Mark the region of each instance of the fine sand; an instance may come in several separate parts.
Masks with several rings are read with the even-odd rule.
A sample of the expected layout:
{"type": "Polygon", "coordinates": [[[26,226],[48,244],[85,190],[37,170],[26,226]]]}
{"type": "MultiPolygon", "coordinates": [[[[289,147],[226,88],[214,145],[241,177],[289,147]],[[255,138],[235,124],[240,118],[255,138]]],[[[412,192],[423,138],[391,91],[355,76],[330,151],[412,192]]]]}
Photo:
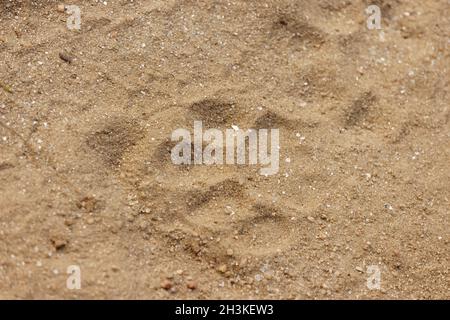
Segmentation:
{"type": "Polygon", "coordinates": [[[71,1],[81,9],[81,31],[66,28],[68,13],[58,9],[58,1],[0,0],[0,298],[189,299],[243,298],[268,299],[400,299],[450,299],[450,181],[450,3],[446,0],[319,0],[315,1],[297,0],[143,0],[71,1]],[[179,127],[192,130],[194,120],[201,120],[207,128],[278,128],[280,132],[280,167],[277,175],[260,176],[258,165],[174,165],[170,157],[172,132],[179,127]],[[365,8],[372,3],[381,7],[381,30],[367,29],[365,8]],[[80,266],[81,290],[66,287],[68,266],[80,266]],[[381,285],[372,290],[366,285],[375,268],[379,270],[381,285]]]}

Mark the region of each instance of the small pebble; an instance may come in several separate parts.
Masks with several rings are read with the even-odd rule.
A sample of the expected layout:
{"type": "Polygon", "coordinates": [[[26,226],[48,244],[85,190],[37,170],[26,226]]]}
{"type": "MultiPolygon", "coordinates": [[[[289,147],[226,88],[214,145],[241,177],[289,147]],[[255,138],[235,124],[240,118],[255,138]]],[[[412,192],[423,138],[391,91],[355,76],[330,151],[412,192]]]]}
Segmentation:
{"type": "Polygon", "coordinates": [[[120,269],[118,266],[114,265],[112,267],[111,265],[111,269],[113,272],[117,272],[121,270],[120,269]]]}
{"type": "Polygon", "coordinates": [[[195,281],[188,281],[187,284],[186,283],[188,289],[195,290],[197,287],[197,285],[195,281]]]}
{"type": "Polygon", "coordinates": [[[70,55],[66,53],[62,52],[60,52],[59,55],[60,59],[67,63],[71,64],[73,60],[73,57],[70,55]]]}
{"type": "Polygon", "coordinates": [[[262,280],[263,278],[264,277],[260,274],[256,274],[255,276],[255,280],[258,282],[262,280]]]}
{"type": "Polygon", "coordinates": [[[63,4],[59,4],[57,7],[57,11],[62,13],[65,12],[65,5],[63,4]]]}
{"type": "Polygon", "coordinates": [[[218,271],[222,273],[225,273],[227,271],[227,267],[224,263],[223,265],[219,266],[218,271]]]}
{"type": "Polygon", "coordinates": [[[164,279],[160,284],[161,288],[162,288],[166,290],[167,290],[171,289],[173,285],[171,281],[167,279],[164,279]]]}

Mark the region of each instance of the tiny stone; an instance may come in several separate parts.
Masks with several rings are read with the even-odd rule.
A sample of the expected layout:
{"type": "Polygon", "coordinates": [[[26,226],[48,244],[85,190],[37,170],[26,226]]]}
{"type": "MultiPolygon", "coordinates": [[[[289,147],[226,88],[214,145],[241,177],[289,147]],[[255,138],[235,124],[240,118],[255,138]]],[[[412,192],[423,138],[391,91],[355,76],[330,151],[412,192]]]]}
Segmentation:
{"type": "Polygon", "coordinates": [[[83,209],[87,212],[91,212],[95,210],[96,208],[97,200],[93,197],[90,196],[86,196],[77,203],[77,205],[79,209],[83,209]]]}
{"type": "Polygon", "coordinates": [[[65,5],[63,4],[59,4],[57,7],[57,11],[62,13],[63,12],[65,11],[65,5]]]}
{"type": "Polygon", "coordinates": [[[255,276],[255,280],[259,282],[260,281],[264,278],[263,277],[261,274],[256,274],[255,276]]]}
{"type": "Polygon", "coordinates": [[[195,290],[197,287],[197,285],[195,281],[188,281],[187,284],[186,283],[188,289],[195,290]]]}
{"type": "Polygon", "coordinates": [[[120,269],[118,266],[114,265],[111,267],[111,269],[113,272],[117,272],[121,270],[120,269]]]}
{"type": "Polygon", "coordinates": [[[51,240],[51,241],[53,245],[56,250],[60,250],[64,248],[67,244],[68,243],[64,236],[54,236],[51,240]]]}
{"type": "Polygon", "coordinates": [[[66,53],[62,52],[60,52],[59,55],[60,59],[64,61],[65,62],[70,63],[68,64],[72,63],[73,59],[74,58],[70,55],[66,53]]]}
{"type": "Polygon", "coordinates": [[[166,279],[162,281],[160,285],[161,287],[162,288],[166,290],[168,290],[172,288],[172,286],[173,286],[171,281],[167,279],[166,279]]]}
{"type": "Polygon", "coordinates": [[[66,226],[72,226],[75,222],[73,219],[69,218],[65,220],[64,223],[66,226]]]}
{"type": "Polygon", "coordinates": [[[232,249],[227,249],[226,253],[227,253],[228,256],[233,256],[234,253],[232,249]]]}
{"type": "Polygon", "coordinates": [[[225,273],[227,271],[227,267],[224,263],[223,265],[219,266],[218,271],[222,273],[225,273]]]}

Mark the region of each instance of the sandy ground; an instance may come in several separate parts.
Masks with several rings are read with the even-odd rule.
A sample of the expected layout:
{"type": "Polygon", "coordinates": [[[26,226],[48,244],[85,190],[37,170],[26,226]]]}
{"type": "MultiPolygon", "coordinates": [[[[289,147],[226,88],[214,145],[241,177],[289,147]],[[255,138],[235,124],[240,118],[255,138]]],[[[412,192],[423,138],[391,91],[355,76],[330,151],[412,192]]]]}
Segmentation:
{"type": "Polygon", "coordinates": [[[303,1],[299,0],[162,1],[140,0],[72,1],[81,8],[81,31],[66,28],[67,13],[57,11],[58,1],[0,0],[0,298],[189,299],[221,298],[346,299],[450,298],[450,182],[450,109],[450,3],[446,0],[303,1]],[[256,166],[176,166],[170,161],[171,132],[177,128],[193,128],[193,120],[202,120],[210,128],[280,128],[280,172],[275,176],[261,177],[256,166]],[[373,2],[382,9],[382,30],[367,30],[365,8],[373,2]],[[70,290],[66,286],[69,265],[80,266],[82,289],[70,290]],[[382,272],[380,290],[369,290],[367,268],[374,265],[382,272]]]}

